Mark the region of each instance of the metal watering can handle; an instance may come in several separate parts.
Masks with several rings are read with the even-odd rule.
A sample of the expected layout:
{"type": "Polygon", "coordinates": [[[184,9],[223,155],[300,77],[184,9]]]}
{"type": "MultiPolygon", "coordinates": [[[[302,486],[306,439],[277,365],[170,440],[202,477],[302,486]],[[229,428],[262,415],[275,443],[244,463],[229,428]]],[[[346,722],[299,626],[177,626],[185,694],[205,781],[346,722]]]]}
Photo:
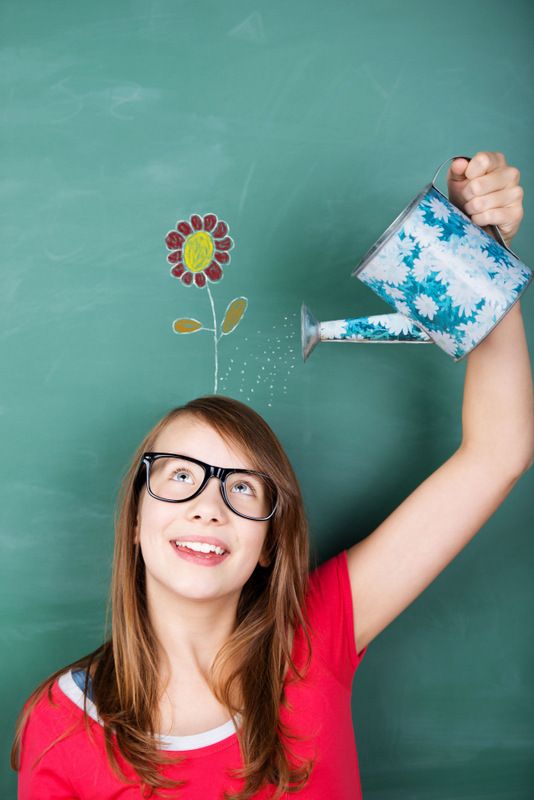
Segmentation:
{"type": "MultiPolygon", "coordinates": [[[[493,229],[497,237],[499,243],[509,252],[516,258],[520,259],[508,246],[505,242],[500,230],[496,225],[490,225],[486,226],[493,229]]],[[[453,157],[447,158],[438,168],[432,180],[432,185],[435,186],[435,182],[441,169],[447,162],[451,161],[451,162],[457,158],[463,158],[469,161],[472,158],[464,155],[459,155],[453,157]]]]}

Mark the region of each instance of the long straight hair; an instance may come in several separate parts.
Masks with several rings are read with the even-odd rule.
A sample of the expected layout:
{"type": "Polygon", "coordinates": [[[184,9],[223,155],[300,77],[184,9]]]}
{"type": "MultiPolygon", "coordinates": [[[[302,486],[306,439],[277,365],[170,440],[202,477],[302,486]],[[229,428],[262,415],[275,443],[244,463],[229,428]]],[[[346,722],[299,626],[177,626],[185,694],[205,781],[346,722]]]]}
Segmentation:
{"type": "MultiPolygon", "coordinates": [[[[159,767],[182,763],[185,756],[171,757],[157,749],[160,683],[158,671],[158,643],[147,611],[144,561],[134,533],[142,483],[137,478],[143,452],[152,450],[159,432],[184,413],[211,425],[227,442],[241,448],[255,468],[270,475],[278,488],[278,506],[268,528],[263,551],[269,566],[257,566],[241,590],[237,608],[235,629],[217,653],[209,672],[208,683],[217,700],[225,707],[236,725],[236,713],[241,714],[241,728],[236,727],[244,767],[231,773],[245,782],[238,793],[225,793],[226,800],[247,800],[267,784],[275,787],[274,800],[287,791],[296,792],[305,786],[312,772],[314,759],[290,765],[289,739],[303,740],[280,720],[280,704],[286,705],[284,683],[303,679],[311,660],[310,624],[305,601],[310,570],[308,526],[299,485],[288,458],[271,428],[257,412],[239,401],[225,396],[207,395],[172,409],[153,427],[140,444],[120,485],[114,517],[115,535],[112,575],[106,618],[106,632],[111,605],[111,636],[97,649],[51,675],[32,692],[18,716],[10,763],[14,770],[20,769],[20,742],[28,716],[45,690],[51,703],[53,681],[70,668],[86,669],[85,697],[91,675],[94,702],[103,725],[106,751],[110,766],[121,781],[127,779],[118,762],[114,746],[133,767],[145,789],[161,798],[160,789],[179,790],[186,781],[164,778],[159,767]],[[292,659],[291,647],[294,631],[300,623],[307,642],[307,659],[302,673],[292,659]],[[236,706],[236,697],[242,697],[242,707],[236,706]]],[[[72,728],[56,739],[49,748],[71,733],[72,728]]],[[[84,713],[85,728],[90,735],[88,715],[84,713]]]]}

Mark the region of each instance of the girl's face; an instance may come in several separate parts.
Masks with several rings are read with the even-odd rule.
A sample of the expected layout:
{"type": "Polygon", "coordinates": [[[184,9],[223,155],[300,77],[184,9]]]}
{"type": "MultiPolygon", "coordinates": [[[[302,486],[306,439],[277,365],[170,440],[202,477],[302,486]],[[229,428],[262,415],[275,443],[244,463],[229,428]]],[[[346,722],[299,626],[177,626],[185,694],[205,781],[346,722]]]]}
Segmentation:
{"type": "MultiPolygon", "coordinates": [[[[239,595],[243,586],[251,575],[259,562],[264,567],[266,563],[261,554],[270,521],[255,521],[238,516],[225,504],[221,494],[219,479],[212,477],[198,496],[181,503],[164,502],[150,496],[144,486],[139,499],[135,542],[139,541],[146,569],[147,588],[153,589],[157,585],[162,589],[190,599],[214,599],[230,594],[239,595]],[[179,557],[173,542],[176,538],[204,535],[216,537],[224,542],[229,555],[217,565],[206,566],[179,557]]],[[[189,456],[217,466],[254,469],[243,452],[229,445],[212,427],[191,415],[182,414],[159,433],[152,450],[189,456]]]]}

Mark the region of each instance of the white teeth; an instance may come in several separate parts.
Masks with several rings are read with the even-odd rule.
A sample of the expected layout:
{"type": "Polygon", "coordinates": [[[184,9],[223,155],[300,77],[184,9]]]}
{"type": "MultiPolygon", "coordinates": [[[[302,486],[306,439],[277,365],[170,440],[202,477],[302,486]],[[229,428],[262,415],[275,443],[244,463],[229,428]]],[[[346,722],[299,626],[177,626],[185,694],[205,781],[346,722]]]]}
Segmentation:
{"type": "Polygon", "coordinates": [[[206,553],[213,552],[219,555],[223,555],[226,551],[219,547],[210,544],[198,542],[176,541],[175,540],[174,544],[178,547],[182,546],[200,552],[206,553]]]}

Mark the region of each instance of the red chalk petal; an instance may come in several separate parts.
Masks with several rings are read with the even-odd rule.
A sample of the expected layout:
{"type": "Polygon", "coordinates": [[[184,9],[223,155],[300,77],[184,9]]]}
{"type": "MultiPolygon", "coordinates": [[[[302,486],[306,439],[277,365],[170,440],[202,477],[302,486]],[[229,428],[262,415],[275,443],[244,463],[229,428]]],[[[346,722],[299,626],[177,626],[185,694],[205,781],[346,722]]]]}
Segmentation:
{"type": "Polygon", "coordinates": [[[212,234],[214,238],[221,238],[225,236],[228,232],[228,224],[220,220],[212,234]]]}
{"type": "Polygon", "coordinates": [[[177,229],[186,236],[192,234],[193,230],[191,226],[188,222],[184,221],[180,221],[177,225],[177,229]]]}
{"type": "Polygon", "coordinates": [[[216,262],[212,262],[208,268],[204,271],[207,276],[210,280],[214,282],[220,280],[222,277],[222,270],[216,262]]]}
{"type": "Polygon", "coordinates": [[[206,283],[206,279],[203,273],[199,272],[194,275],[194,279],[197,286],[199,287],[203,287],[206,283]]]}
{"type": "Polygon", "coordinates": [[[197,214],[193,214],[190,218],[193,229],[198,231],[202,229],[202,218],[197,214]]]}
{"type": "Polygon", "coordinates": [[[178,250],[171,252],[167,257],[168,262],[172,264],[177,264],[181,262],[182,256],[182,252],[181,250],[178,250]]]}
{"type": "Polygon", "coordinates": [[[193,279],[193,275],[191,272],[187,271],[182,275],[181,279],[182,281],[185,285],[189,285],[192,283],[193,279]]]}
{"type": "Polygon", "coordinates": [[[204,228],[206,231],[210,231],[214,228],[217,223],[217,219],[216,215],[212,214],[208,214],[204,216],[204,228]]]}
{"type": "Polygon", "coordinates": [[[172,250],[179,248],[184,242],[184,238],[179,232],[173,231],[168,233],[165,240],[168,248],[172,250]]]}
{"type": "Polygon", "coordinates": [[[230,257],[229,253],[225,252],[217,252],[217,250],[214,254],[214,258],[221,264],[225,264],[229,262],[230,258],[230,257]]]}
{"type": "Polygon", "coordinates": [[[181,264],[176,266],[171,270],[171,274],[175,276],[176,277],[181,277],[181,276],[185,271],[185,267],[181,264]]]}
{"type": "Polygon", "coordinates": [[[230,250],[233,244],[232,240],[229,236],[225,238],[216,242],[216,246],[217,250],[222,251],[230,250]]]}

